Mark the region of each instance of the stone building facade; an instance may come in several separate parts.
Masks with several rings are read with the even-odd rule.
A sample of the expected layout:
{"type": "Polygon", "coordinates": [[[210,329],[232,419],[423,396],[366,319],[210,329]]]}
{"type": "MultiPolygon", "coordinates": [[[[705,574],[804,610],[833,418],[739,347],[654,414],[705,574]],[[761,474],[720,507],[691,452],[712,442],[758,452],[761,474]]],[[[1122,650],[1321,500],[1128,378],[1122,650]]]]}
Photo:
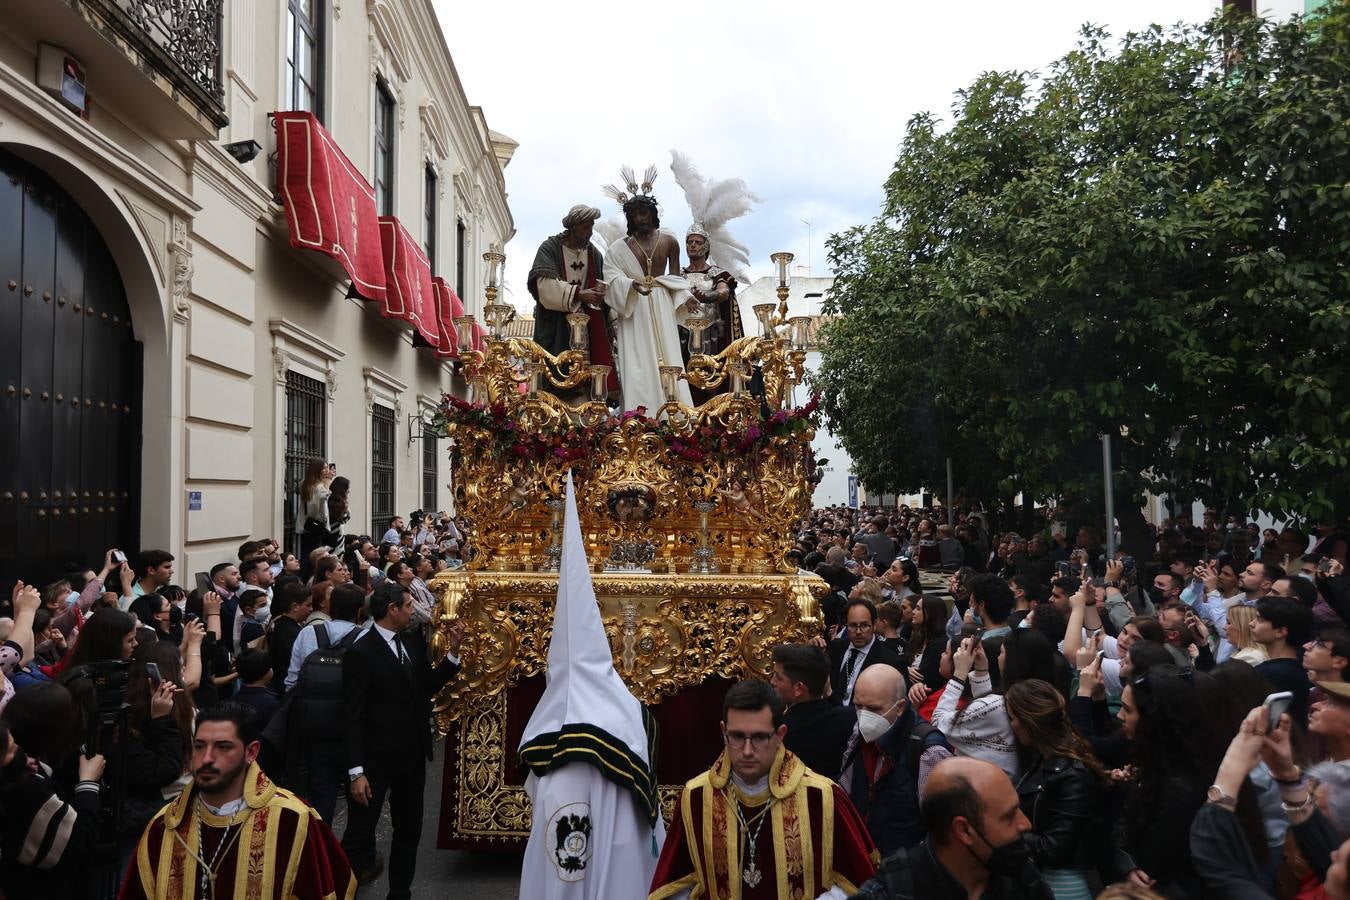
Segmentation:
{"type": "Polygon", "coordinates": [[[307,461],[322,456],[352,481],[350,532],[382,531],[386,514],[449,507],[447,447],[420,438],[419,418],[447,391],[463,391],[451,360],[415,344],[413,329],[348,290],[352,279],[330,257],[290,245],[287,215],[276,193],[274,110],[308,109],[375,190],[382,214],[396,216],[471,313],[482,309],[483,251],[514,234],[503,173],[516,144],[493,130],[465,95],[429,0],[20,0],[9,0],[0,32],[0,335],[0,541],[0,581],[44,578],[73,562],[92,565],[104,547],[169,549],[178,559],[179,583],[233,555],[246,536],[281,535],[293,519],[292,487],[307,461]]]}

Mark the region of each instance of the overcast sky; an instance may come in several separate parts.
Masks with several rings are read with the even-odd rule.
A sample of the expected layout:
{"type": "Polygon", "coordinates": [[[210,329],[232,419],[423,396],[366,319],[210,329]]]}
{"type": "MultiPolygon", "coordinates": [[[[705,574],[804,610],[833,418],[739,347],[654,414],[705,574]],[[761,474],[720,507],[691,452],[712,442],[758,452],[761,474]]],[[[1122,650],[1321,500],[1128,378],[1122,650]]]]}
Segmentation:
{"type": "Polygon", "coordinates": [[[526,312],[533,306],[523,282],[539,241],[561,230],[560,218],[571,205],[584,201],[611,215],[618,207],[600,194],[600,185],[618,181],[619,165],[658,165],[662,224],[682,236],[691,216],[669,170],[671,148],[682,150],[707,176],[744,178],[762,201],[752,213],[732,223],[733,233],[750,247],[754,275],[770,274],[769,254],[786,248],[818,274],[829,274],[823,248],[827,234],[870,221],[880,209],[882,189],[911,115],[929,109],[949,119],[953,94],[987,70],[1040,70],[1073,47],[1080,25],[1092,21],[1117,36],[1156,23],[1203,20],[1215,8],[1211,0],[1061,0],[968,0],[958,3],[839,0],[815,4],[730,0],[656,4],[600,0],[564,4],[517,0],[481,3],[434,0],[456,68],[471,103],[483,107],[489,126],[521,144],[504,175],[518,235],[506,248],[509,298],[526,312]]]}

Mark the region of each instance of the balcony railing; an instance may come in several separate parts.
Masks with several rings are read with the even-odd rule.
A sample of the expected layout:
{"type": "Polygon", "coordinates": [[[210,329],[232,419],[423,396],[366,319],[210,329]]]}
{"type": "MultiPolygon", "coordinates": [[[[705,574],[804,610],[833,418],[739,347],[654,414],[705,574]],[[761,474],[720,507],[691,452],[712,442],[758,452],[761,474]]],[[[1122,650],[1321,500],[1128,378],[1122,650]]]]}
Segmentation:
{"type": "Polygon", "coordinates": [[[228,124],[223,102],[222,55],[223,0],[67,0],[77,7],[83,5],[98,15],[115,38],[125,42],[158,74],[169,81],[175,90],[189,98],[218,128],[228,124]]]}

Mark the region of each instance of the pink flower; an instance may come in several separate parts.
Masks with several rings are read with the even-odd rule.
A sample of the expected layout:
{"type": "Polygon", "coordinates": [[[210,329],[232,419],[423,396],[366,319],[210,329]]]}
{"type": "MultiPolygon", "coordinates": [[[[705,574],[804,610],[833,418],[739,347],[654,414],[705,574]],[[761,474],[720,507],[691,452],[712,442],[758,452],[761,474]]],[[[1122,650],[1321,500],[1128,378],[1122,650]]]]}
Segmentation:
{"type": "Polygon", "coordinates": [[[782,410],[774,412],[770,418],[770,421],[775,424],[782,424],[786,422],[788,417],[786,412],[782,410]]]}

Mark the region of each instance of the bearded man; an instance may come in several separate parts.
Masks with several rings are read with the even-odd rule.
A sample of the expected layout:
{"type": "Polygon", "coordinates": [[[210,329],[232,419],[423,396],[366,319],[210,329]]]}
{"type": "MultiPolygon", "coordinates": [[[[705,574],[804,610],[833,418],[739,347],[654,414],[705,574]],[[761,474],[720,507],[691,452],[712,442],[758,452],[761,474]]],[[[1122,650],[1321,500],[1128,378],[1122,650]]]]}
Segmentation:
{"type": "Polygon", "coordinates": [[[160,898],[167,900],[209,900],[233,896],[278,900],[293,898],[354,898],[357,884],[343,850],[326,823],[303,801],[269,781],[255,762],[260,748],[256,713],[246,705],[228,700],[204,711],[197,719],[192,758],[193,786],[154,816],[141,838],[119,893],[119,899],[160,898]]]}
{"type": "Polygon", "coordinates": [[[786,731],[783,701],[765,681],[747,680],[732,686],[724,701],[722,729],[726,747],[710,769],[684,785],[652,882],[649,900],[690,897],[753,900],[785,897],[847,899],[874,873],[878,857],[867,830],[845,793],[833,782],[809,769],[781,744],[786,731]]]}
{"type": "MultiPolygon", "coordinates": [[[[683,360],[678,329],[688,316],[688,283],[681,274],[679,242],[674,236],[659,229],[659,210],[650,186],[656,175],[654,167],[648,170],[640,190],[628,168],[624,172],[628,193],[609,186],[604,191],[621,203],[627,222],[627,237],[609,245],[607,303],[617,315],[618,360],[623,382],[623,406],[630,411],[642,407],[652,416],[666,400],[660,376],[661,366],[680,366],[683,360]]],[[[692,403],[688,386],[683,379],[676,382],[673,399],[686,405],[692,403]]]]}
{"type": "Polygon", "coordinates": [[[619,382],[615,361],[615,329],[604,307],[605,291],[602,255],[591,243],[594,224],[601,210],[585,205],[575,205],[561,221],[565,232],[549,237],[540,245],[527,279],[527,289],[536,302],[534,317],[534,341],[555,357],[570,348],[570,327],[566,317],[570,312],[584,311],[589,315],[588,332],[591,364],[610,367],[606,392],[617,397],[619,382]]]}

